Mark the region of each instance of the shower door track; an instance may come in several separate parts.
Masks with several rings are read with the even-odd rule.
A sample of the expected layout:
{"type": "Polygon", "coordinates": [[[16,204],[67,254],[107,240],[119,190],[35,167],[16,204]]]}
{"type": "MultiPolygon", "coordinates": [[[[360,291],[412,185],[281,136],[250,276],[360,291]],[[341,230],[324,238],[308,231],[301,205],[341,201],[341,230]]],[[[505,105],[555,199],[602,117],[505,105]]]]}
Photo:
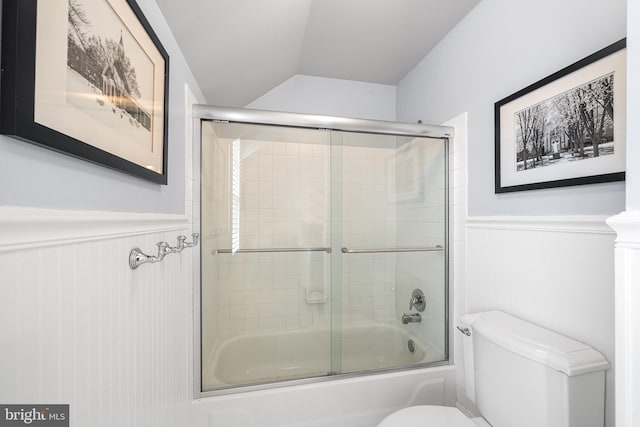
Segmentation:
{"type": "Polygon", "coordinates": [[[351,132],[361,132],[377,134],[448,139],[454,137],[454,128],[446,126],[428,125],[420,123],[403,123],[387,121],[349,118],[320,115],[316,115],[258,110],[221,107],[206,105],[193,105],[193,120],[211,120],[225,122],[272,125],[294,127],[335,130],[351,132]]]}

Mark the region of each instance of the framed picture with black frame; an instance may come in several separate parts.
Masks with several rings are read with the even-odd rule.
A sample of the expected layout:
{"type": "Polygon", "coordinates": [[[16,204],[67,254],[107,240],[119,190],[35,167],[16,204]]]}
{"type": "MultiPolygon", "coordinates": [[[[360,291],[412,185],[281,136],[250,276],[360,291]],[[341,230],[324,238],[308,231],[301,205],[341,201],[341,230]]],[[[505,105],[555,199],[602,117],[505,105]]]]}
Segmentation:
{"type": "Polygon", "coordinates": [[[83,159],[159,184],[167,184],[167,169],[169,57],[135,0],[4,0],[2,7],[2,77],[0,85],[0,131],[5,134],[83,159]]]}
{"type": "Polygon", "coordinates": [[[626,40],[625,38],[519,91],[495,103],[495,192],[499,193],[619,181],[625,180],[626,135],[626,40]]]}

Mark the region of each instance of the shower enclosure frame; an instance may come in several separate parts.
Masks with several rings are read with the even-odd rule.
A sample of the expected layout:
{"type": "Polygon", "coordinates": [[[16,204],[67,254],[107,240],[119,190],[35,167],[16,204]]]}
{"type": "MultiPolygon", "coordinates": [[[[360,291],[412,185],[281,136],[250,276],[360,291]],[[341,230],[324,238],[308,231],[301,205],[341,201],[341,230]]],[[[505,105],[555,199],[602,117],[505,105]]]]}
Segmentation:
{"type": "Polygon", "coordinates": [[[201,190],[202,138],[201,123],[207,121],[288,127],[411,137],[425,137],[443,140],[445,157],[444,198],[445,215],[444,232],[445,237],[444,252],[444,293],[445,299],[444,313],[446,358],[442,361],[416,364],[407,366],[306,378],[288,380],[207,391],[202,391],[202,361],[201,334],[202,330],[201,293],[201,256],[194,256],[193,299],[193,385],[194,399],[277,388],[349,378],[432,367],[451,365],[453,352],[452,325],[450,318],[453,297],[450,285],[450,227],[451,215],[449,179],[450,171],[450,141],[454,136],[454,128],[447,126],[408,123],[307,114],[236,108],[196,104],[192,107],[193,129],[193,181],[194,207],[194,226],[201,230],[201,190]]]}

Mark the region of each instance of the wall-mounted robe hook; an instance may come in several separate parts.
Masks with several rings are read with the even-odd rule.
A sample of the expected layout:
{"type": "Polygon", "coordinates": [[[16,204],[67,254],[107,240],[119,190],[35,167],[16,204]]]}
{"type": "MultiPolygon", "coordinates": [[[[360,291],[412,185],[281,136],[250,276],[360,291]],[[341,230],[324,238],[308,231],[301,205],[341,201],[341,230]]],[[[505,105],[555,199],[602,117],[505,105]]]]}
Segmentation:
{"type": "Polygon", "coordinates": [[[185,248],[189,248],[197,245],[200,237],[198,233],[193,233],[192,236],[192,242],[186,242],[186,237],[187,236],[181,235],[177,237],[178,244],[177,248],[181,251],[185,248]]]}
{"type": "Polygon", "coordinates": [[[156,244],[158,251],[157,255],[148,255],[144,253],[137,247],[132,250],[129,255],[129,265],[132,270],[136,269],[141,265],[147,263],[156,263],[162,261],[167,254],[183,252],[182,251],[186,248],[192,247],[197,245],[199,240],[199,233],[192,233],[193,242],[186,242],[186,236],[182,235],[177,237],[177,246],[173,247],[166,242],[162,241],[156,244]]]}

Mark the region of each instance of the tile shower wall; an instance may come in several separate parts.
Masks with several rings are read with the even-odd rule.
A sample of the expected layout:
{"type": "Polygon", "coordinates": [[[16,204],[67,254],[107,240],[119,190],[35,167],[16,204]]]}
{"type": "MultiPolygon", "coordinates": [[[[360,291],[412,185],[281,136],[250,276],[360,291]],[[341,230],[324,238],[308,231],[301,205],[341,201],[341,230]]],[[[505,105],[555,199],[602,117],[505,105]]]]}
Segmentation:
{"type": "MultiPolygon", "coordinates": [[[[396,212],[392,189],[389,180],[390,167],[394,161],[395,149],[395,137],[375,135],[345,134],[342,150],[342,245],[351,248],[375,248],[396,246],[396,212]]],[[[394,254],[345,254],[342,259],[342,320],[345,325],[370,321],[392,321],[395,316],[395,271],[396,263],[394,254]]]]}
{"type": "MultiPolygon", "coordinates": [[[[217,341],[233,336],[266,331],[330,326],[330,256],[323,252],[238,254],[216,254],[215,249],[227,249],[233,246],[233,161],[233,139],[218,138],[212,125],[203,128],[203,158],[214,166],[203,170],[203,277],[213,278],[204,282],[202,292],[203,316],[203,348],[210,356],[217,341]]],[[[300,143],[243,139],[240,143],[240,197],[238,242],[241,248],[330,247],[331,152],[329,143],[300,143]]],[[[354,247],[396,246],[396,211],[388,180],[388,168],[395,155],[395,137],[383,147],[375,148],[355,144],[342,146],[343,169],[340,175],[344,185],[342,196],[344,245],[354,247]]],[[[354,254],[345,256],[343,264],[342,302],[343,322],[349,324],[372,320],[392,321],[395,317],[395,254],[354,254]]]]}
{"type": "MultiPolygon", "coordinates": [[[[391,136],[343,133],[339,143],[332,148],[327,131],[322,139],[293,141],[224,138],[219,135],[227,131],[206,124],[203,130],[203,157],[204,161],[202,198],[203,202],[203,346],[205,363],[214,353],[217,344],[230,337],[266,331],[329,327],[331,310],[331,256],[324,252],[274,253],[218,253],[216,249],[311,248],[333,246],[335,256],[341,245],[351,248],[377,248],[405,246],[432,246],[444,244],[444,145],[441,140],[413,140],[391,136]],[[331,243],[331,221],[339,221],[340,235],[331,243]],[[331,165],[331,157],[339,155],[340,161],[331,165]]],[[[444,259],[442,253],[414,254],[375,253],[341,255],[341,320],[344,326],[375,321],[398,323],[402,313],[407,312],[411,289],[422,288],[429,301],[424,324],[406,326],[444,354],[444,259]]]]}
{"type": "Polygon", "coordinates": [[[320,134],[317,143],[307,142],[300,143],[244,139],[238,140],[216,137],[214,128],[210,127],[204,133],[203,157],[213,162],[213,167],[204,167],[203,184],[203,227],[210,231],[205,237],[203,257],[203,277],[210,278],[203,283],[203,348],[212,350],[217,340],[239,335],[267,331],[329,326],[330,276],[330,255],[324,252],[274,253],[241,253],[231,254],[215,253],[216,249],[316,248],[329,246],[329,167],[330,151],[327,131],[308,131],[320,134]],[[238,203],[234,209],[234,197],[238,203]]]}
{"type": "Polygon", "coordinates": [[[329,147],[328,143],[322,144],[260,141],[243,140],[241,144],[240,235],[240,248],[321,247],[328,245],[329,225],[329,147]]]}

